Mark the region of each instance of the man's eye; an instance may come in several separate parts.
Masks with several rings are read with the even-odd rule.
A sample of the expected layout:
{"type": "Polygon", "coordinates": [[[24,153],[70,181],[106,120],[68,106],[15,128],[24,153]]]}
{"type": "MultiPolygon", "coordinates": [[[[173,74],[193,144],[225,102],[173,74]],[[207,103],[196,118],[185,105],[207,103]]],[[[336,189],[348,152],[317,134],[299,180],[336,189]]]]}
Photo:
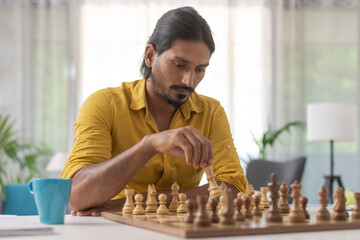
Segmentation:
{"type": "Polygon", "coordinates": [[[184,66],[185,65],[175,62],[174,61],[174,65],[179,68],[183,68],[184,66]]]}
{"type": "Polygon", "coordinates": [[[205,72],[205,69],[203,68],[197,68],[197,71],[200,72],[205,72]]]}

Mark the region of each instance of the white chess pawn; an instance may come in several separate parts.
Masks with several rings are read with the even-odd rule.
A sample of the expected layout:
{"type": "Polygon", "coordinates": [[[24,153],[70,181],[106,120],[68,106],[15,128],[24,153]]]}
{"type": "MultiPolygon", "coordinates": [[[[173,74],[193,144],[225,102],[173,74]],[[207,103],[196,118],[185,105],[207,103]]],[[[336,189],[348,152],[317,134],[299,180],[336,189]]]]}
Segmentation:
{"type": "Polygon", "coordinates": [[[163,193],[162,192],[159,196],[159,204],[160,204],[158,208],[157,209],[156,213],[159,214],[168,214],[169,212],[169,211],[166,206],[165,203],[166,205],[167,196],[163,193]]]}
{"type": "Polygon", "coordinates": [[[179,196],[179,207],[177,209],[177,213],[187,213],[187,208],[185,203],[186,199],[186,194],[184,193],[180,193],[179,196]]]}
{"type": "Polygon", "coordinates": [[[136,207],[134,209],[132,213],[134,214],[132,215],[144,215],[145,213],[145,211],[142,205],[143,205],[143,198],[142,194],[136,194],[135,197],[135,203],[136,207]]]}

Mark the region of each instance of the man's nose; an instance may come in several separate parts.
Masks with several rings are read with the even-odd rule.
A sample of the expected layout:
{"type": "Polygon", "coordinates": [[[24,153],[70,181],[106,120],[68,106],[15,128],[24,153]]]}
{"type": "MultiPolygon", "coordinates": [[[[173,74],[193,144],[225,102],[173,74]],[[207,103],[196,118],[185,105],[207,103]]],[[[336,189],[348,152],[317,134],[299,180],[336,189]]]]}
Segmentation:
{"type": "Polygon", "coordinates": [[[183,77],[182,82],[183,84],[189,87],[193,87],[194,81],[194,73],[191,71],[189,71],[185,73],[183,77]]]}

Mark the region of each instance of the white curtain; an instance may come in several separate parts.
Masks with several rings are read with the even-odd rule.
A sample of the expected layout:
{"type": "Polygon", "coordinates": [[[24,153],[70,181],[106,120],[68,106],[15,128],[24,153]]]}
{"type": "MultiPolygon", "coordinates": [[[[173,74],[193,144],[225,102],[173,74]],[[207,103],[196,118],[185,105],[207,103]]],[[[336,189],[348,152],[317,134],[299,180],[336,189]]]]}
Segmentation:
{"type": "MultiPolygon", "coordinates": [[[[204,79],[197,88],[197,92],[220,100],[228,115],[239,156],[255,155],[257,151],[250,132],[260,137],[270,121],[275,129],[290,121],[306,119],[306,104],[317,101],[342,101],[359,103],[359,24],[360,7],[357,0],[150,0],[72,0],[0,0],[0,114],[11,113],[19,122],[19,126],[29,137],[46,142],[56,150],[68,151],[71,142],[74,122],[78,107],[89,94],[101,88],[120,85],[124,81],[132,81],[140,78],[139,69],[145,45],[159,17],[169,9],[189,5],[195,7],[208,22],[214,34],[216,49],[204,79]]],[[[308,143],[304,131],[294,131],[280,142],[270,154],[270,158],[277,161],[284,161],[303,154],[308,158],[303,180],[303,194],[308,197],[310,202],[317,202],[317,190],[324,181],[323,175],[329,174],[329,143],[308,143]]],[[[335,143],[335,173],[342,175],[345,188],[360,189],[358,141],[354,143],[335,143]]]]}
{"type": "Polygon", "coordinates": [[[68,147],[69,133],[68,127],[70,122],[72,97],[72,79],[73,59],[71,29],[72,13],[70,9],[71,5],[69,1],[21,0],[0,0],[0,113],[4,115],[9,114],[16,123],[21,134],[27,139],[45,143],[55,151],[67,151],[68,147]]]}

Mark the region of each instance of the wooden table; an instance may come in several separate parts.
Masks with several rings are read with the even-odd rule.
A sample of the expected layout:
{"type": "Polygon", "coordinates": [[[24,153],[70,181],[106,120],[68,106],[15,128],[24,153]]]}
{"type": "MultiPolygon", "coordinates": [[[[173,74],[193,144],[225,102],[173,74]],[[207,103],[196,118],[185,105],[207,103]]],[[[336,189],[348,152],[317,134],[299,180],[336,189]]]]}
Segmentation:
{"type": "MultiPolygon", "coordinates": [[[[21,239],[25,240],[36,239],[56,240],[60,239],[73,240],[78,240],[83,239],[90,240],[123,239],[131,239],[146,240],[151,239],[164,240],[183,239],[160,233],[127,225],[114,222],[98,217],[76,217],[67,215],[65,219],[65,225],[50,225],[54,230],[52,234],[43,236],[39,235],[3,238],[0,240],[7,239],[16,240],[21,239]]],[[[302,240],[306,239],[311,240],[333,240],[338,239],[340,240],[359,239],[360,233],[360,229],[350,230],[313,232],[301,233],[281,234],[261,235],[237,237],[226,237],[227,240],[231,240],[235,239],[258,240],[302,240]]],[[[22,216],[30,221],[39,222],[39,216],[22,216]]],[[[224,238],[210,238],[219,240],[224,238]]]]}

